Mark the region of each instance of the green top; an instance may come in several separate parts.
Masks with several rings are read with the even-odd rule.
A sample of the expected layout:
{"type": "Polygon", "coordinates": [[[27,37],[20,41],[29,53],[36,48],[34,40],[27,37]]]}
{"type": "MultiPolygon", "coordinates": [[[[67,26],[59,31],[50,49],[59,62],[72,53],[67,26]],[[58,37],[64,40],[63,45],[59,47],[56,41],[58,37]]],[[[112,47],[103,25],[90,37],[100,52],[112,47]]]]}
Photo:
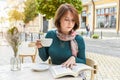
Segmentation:
{"type": "MultiPolygon", "coordinates": [[[[50,47],[43,47],[38,49],[39,53],[39,55],[43,61],[46,61],[50,55],[51,59],[51,60],[53,64],[61,64],[66,61],[66,60],[72,56],[71,48],[70,45],[70,41],[63,41],[58,38],[56,34],[56,30],[50,30],[52,31],[48,31],[47,35],[46,33],[46,38],[52,38],[53,40],[53,41],[50,47]]],[[[76,63],[84,63],[85,64],[86,63],[85,50],[85,45],[84,41],[82,37],[78,35],[76,35],[75,40],[77,41],[78,45],[78,53],[76,58],[75,56],[76,60],[76,63]]]]}

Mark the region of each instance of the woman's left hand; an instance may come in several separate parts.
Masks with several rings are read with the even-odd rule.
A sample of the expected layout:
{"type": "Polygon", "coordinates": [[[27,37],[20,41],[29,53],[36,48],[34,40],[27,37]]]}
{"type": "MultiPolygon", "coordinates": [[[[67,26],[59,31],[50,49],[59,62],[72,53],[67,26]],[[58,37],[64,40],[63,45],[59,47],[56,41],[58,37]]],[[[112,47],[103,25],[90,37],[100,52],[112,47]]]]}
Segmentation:
{"type": "Polygon", "coordinates": [[[76,64],[75,57],[73,56],[72,55],[69,59],[62,64],[63,67],[67,67],[68,69],[68,67],[72,69],[74,65],[75,67],[76,64]]]}

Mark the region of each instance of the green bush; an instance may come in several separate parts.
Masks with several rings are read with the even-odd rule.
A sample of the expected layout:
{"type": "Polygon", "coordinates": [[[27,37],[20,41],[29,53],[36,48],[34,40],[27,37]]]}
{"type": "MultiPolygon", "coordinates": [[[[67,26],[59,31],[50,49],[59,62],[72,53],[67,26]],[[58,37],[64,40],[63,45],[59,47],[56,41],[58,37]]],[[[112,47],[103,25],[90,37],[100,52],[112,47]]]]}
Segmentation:
{"type": "Polygon", "coordinates": [[[85,34],[82,30],[80,34],[80,35],[84,35],[85,34]]]}
{"type": "Polygon", "coordinates": [[[99,37],[99,35],[97,34],[93,34],[92,37],[94,39],[98,39],[99,37]]]}

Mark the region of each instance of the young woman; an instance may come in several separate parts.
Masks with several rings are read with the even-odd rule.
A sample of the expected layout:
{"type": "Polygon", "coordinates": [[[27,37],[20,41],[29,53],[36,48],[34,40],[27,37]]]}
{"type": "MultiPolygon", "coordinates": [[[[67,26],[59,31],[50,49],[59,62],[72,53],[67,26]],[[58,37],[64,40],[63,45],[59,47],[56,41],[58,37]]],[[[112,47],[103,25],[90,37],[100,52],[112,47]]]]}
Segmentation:
{"type": "Polygon", "coordinates": [[[81,36],[77,35],[75,31],[79,28],[79,16],[77,11],[72,5],[68,4],[62,4],[58,9],[56,12],[55,16],[54,20],[55,18],[55,25],[57,29],[55,30],[48,31],[46,35],[46,38],[52,38],[53,40],[53,41],[50,47],[43,47],[40,42],[41,41],[37,41],[36,44],[38,48],[39,52],[39,55],[43,61],[46,61],[48,58],[49,57],[51,58],[52,64],[62,64],[63,66],[72,68],[76,63],[84,63],[84,64],[86,63],[85,50],[85,44],[83,38],[81,36]]]}

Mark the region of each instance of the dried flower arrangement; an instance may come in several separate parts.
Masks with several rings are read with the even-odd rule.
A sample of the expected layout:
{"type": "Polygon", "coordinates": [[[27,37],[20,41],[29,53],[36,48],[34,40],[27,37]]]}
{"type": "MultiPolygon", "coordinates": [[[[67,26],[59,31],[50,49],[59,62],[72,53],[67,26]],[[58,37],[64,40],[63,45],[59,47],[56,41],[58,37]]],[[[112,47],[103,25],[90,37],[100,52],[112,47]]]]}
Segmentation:
{"type": "Polygon", "coordinates": [[[13,26],[15,27],[11,27],[11,28],[7,30],[6,35],[6,40],[7,40],[9,44],[12,48],[14,52],[14,56],[16,57],[17,55],[18,47],[20,43],[20,38],[19,40],[20,34],[20,32],[19,32],[17,27],[13,26]]]}

